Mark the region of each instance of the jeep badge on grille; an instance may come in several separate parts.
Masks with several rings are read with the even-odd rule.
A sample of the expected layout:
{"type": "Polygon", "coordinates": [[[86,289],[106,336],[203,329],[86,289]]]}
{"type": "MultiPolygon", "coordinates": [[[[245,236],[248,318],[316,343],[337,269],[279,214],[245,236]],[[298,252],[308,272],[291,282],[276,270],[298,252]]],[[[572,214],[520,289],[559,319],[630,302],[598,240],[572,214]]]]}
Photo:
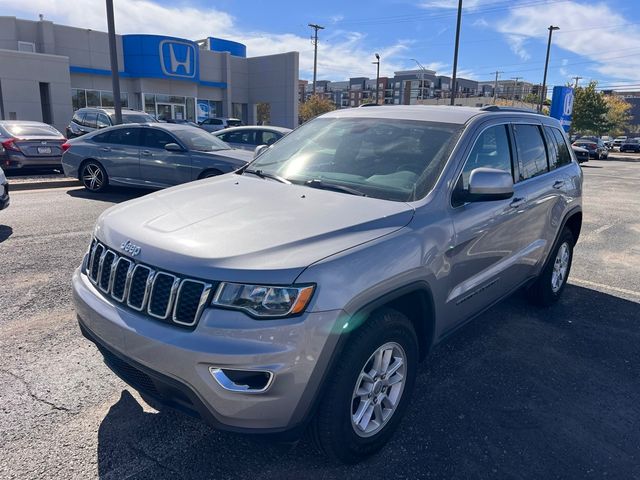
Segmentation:
{"type": "Polygon", "coordinates": [[[134,244],[129,240],[127,240],[121,244],[120,248],[124,251],[130,254],[134,257],[138,255],[141,251],[141,247],[134,244]]]}

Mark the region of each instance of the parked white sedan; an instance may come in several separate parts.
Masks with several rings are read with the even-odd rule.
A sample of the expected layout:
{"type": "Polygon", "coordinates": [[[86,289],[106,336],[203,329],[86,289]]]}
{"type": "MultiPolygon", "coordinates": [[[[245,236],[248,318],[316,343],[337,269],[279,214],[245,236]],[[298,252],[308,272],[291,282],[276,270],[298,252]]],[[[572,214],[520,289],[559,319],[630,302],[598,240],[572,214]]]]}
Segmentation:
{"type": "Polygon", "coordinates": [[[262,145],[271,145],[290,132],[291,129],[273,126],[244,126],[231,128],[212,133],[216,136],[233,147],[248,150],[254,151],[257,146],[262,145]]]}

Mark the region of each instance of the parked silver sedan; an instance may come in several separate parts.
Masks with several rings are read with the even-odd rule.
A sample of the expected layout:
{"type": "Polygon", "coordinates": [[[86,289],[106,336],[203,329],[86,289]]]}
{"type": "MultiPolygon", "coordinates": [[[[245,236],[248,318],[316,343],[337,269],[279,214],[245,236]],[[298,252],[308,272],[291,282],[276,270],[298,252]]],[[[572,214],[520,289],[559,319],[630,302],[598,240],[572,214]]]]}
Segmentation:
{"type": "Polygon", "coordinates": [[[88,190],[96,192],[104,190],[108,185],[137,186],[152,188],[161,188],[235,171],[253,159],[252,152],[235,149],[205,131],[188,125],[154,123],[150,124],[132,124],[116,126],[97,131],[66,142],[63,146],[62,163],[65,175],[79,179],[88,190]]]}
{"type": "Polygon", "coordinates": [[[273,126],[244,126],[231,128],[212,133],[216,136],[233,147],[248,150],[254,151],[257,146],[262,145],[271,145],[290,132],[291,129],[273,126]]]}

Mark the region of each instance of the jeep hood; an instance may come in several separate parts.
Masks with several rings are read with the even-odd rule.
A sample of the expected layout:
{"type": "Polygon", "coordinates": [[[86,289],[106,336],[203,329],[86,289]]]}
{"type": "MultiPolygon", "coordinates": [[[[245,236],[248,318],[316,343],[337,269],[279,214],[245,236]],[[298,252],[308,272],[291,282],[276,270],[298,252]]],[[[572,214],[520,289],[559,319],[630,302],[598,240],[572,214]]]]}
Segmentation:
{"type": "Polygon", "coordinates": [[[141,248],[136,260],[164,270],[209,280],[290,284],[309,265],[321,259],[396,231],[409,223],[415,211],[409,204],[357,196],[296,185],[290,185],[246,175],[228,174],[156,192],[113,207],[103,213],[97,224],[95,234],[106,245],[118,252],[122,252],[120,245],[127,241],[141,248]]]}

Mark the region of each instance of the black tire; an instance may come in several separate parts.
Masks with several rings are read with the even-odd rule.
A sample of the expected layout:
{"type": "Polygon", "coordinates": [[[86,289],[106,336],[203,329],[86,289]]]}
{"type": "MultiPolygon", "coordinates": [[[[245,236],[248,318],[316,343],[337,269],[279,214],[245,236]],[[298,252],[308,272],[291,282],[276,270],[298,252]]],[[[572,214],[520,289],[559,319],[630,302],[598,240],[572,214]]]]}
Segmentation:
{"type": "Polygon", "coordinates": [[[104,191],[107,187],[109,183],[108,174],[102,165],[97,160],[86,160],[81,166],[79,170],[79,178],[86,190],[96,193],[104,191]]]}
{"type": "Polygon", "coordinates": [[[565,288],[570,271],[573,257],[574,239],[570,230],[565,227],[554,249],[551,253],[543,270],[538,278],[527,290],[527,295],[530,302],[536,305],[543,306],[548,306],[556,302],[560,297],[565,288]],[[558,277],[554,277],[554,269],[559,256],[559,252],[563,249],[565,245],[568,250],[568,263],[560,285],[553,281],[558,277]]]}
{"type": "MultiPolygon", "coordinates": [[[[409,403],[415,380],[418,361],[418,342],[414,328],[406,316],[392,309],[382,309],[373,313],[352,336],[329,376],[324,389],[323,397],[310,425],[311,437],[318,448],[333,460],[349,464],[355,463],[377,452],[384,446],[398,426],[409,403]],[[357,414],[361,399],[354,399],[356,384],[361,382],[361,371],[371,365],[372,356],[378,349],[390,345],[400,345],[401,349],[393,350],[405,354],[404,386],[396,400],[396,406],[389,418],[383,421],[379,430],[368,433],[356,433],[357,426],[353,424],[352,416],[357,414]]],[[[378,383],[385,381],[385,376],[371,385],[372,404],[377,401],[376,391],[381,392],[378,383]]],[[[391,387],[383,387],[381,394],[393,395],[391,387]]],[[[399,357],[395,357],[390,365],[394,365],[399,357]]],[[[377,418],[378,413],[374,413],[370,418],[377,418]]],[[[396,373],[392,373],[387,379],[395,377],[396,373]]]]}

